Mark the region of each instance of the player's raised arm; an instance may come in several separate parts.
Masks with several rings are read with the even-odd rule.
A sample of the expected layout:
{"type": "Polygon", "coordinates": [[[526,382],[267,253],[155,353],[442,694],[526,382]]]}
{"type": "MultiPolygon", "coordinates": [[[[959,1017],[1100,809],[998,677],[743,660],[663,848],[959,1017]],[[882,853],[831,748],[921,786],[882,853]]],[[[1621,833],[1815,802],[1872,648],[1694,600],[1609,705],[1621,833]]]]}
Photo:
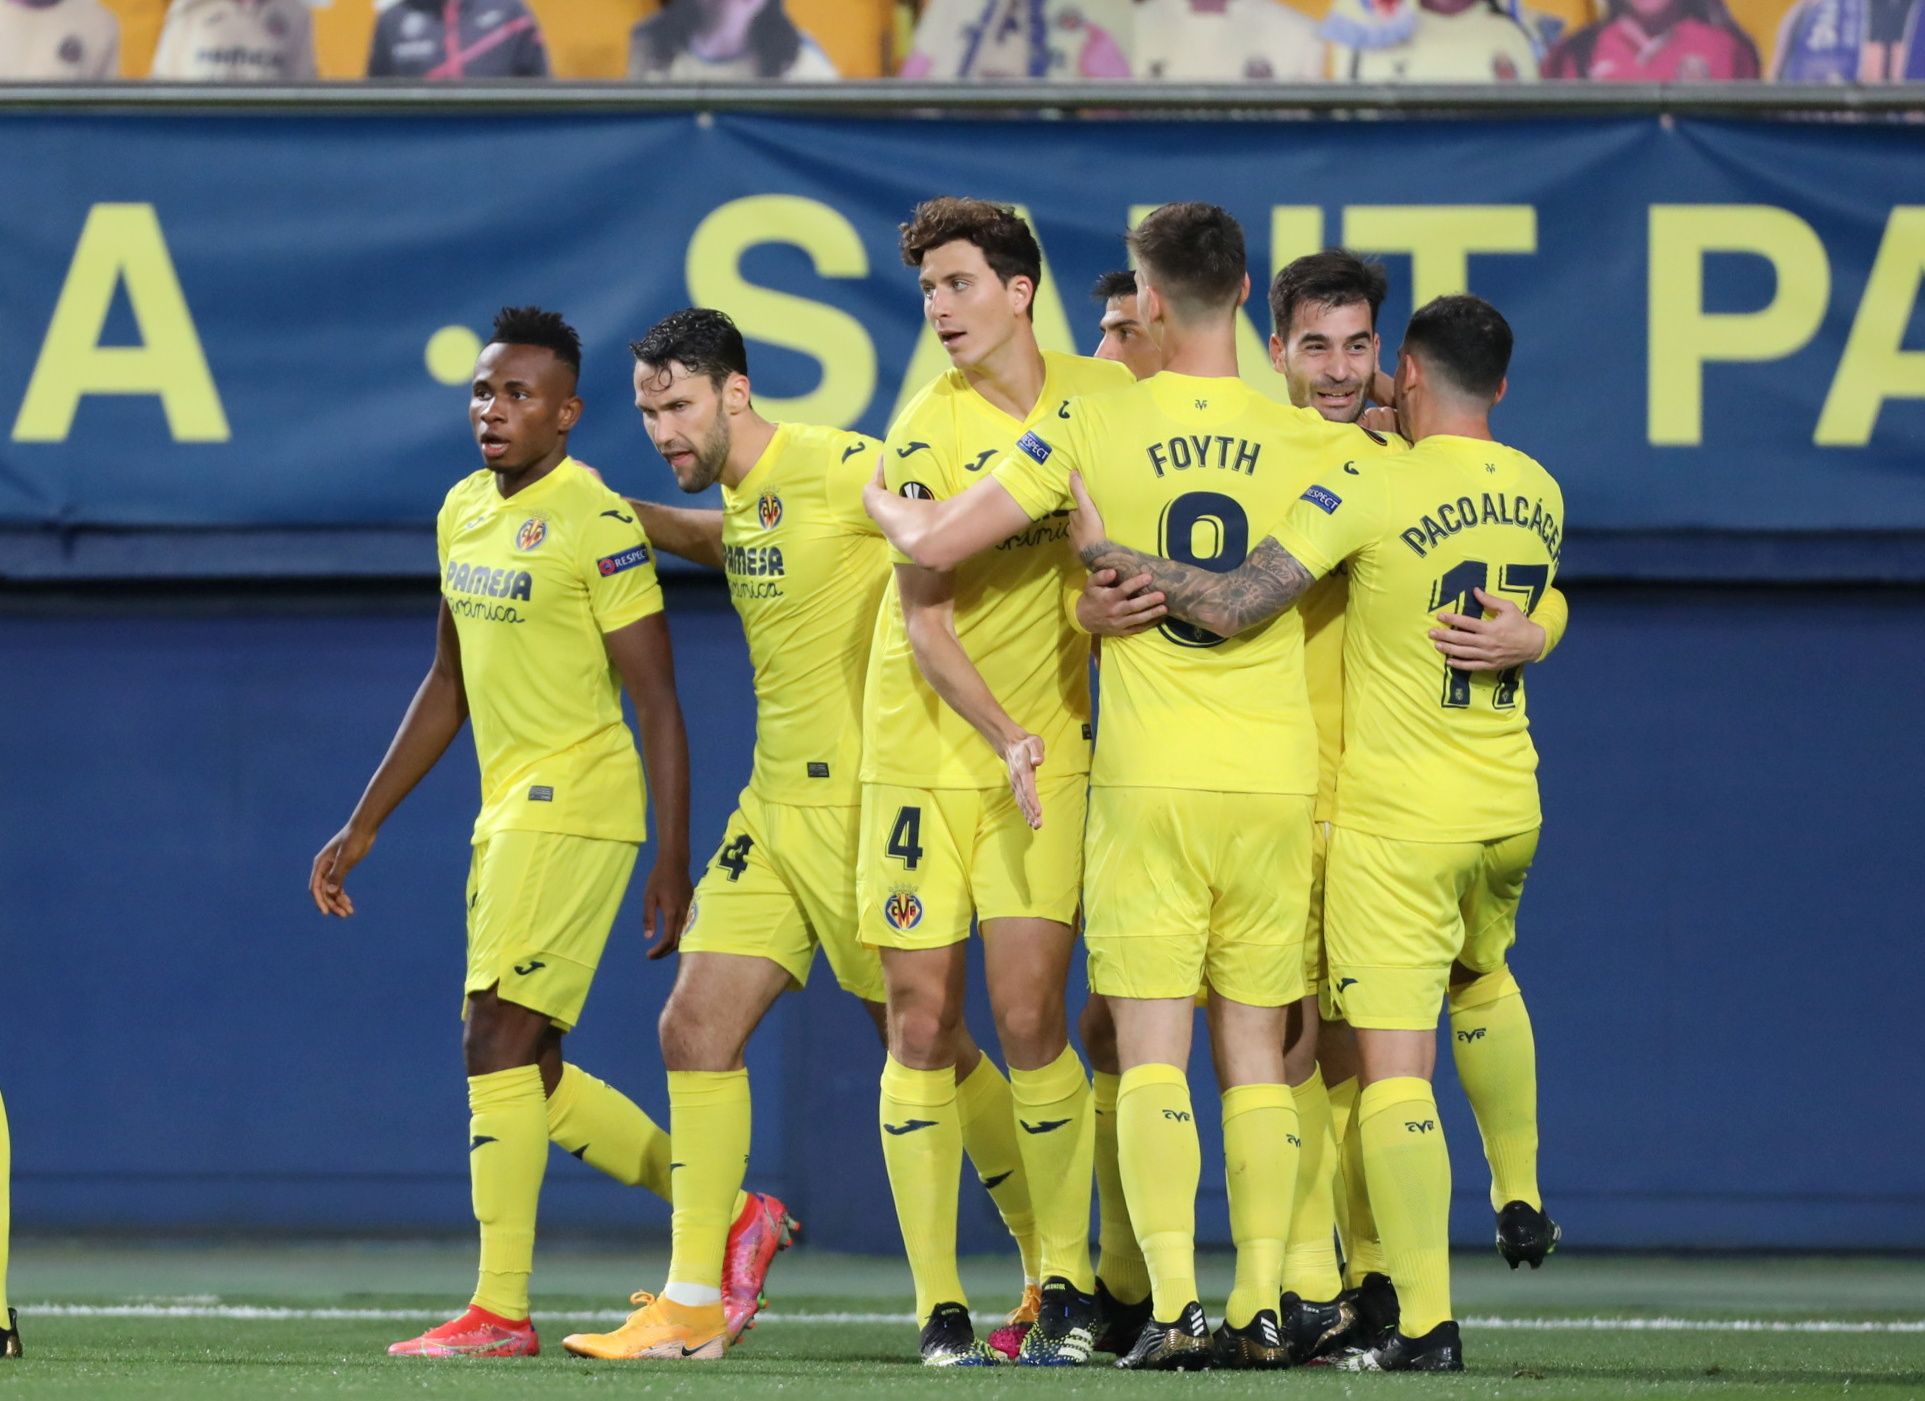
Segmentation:
{"type": "Polygon", "coordinates": [[[723,513],[720,509],[673,507],[624,497],[626,504],[636,512],[650,542],[659,550],[695,563],[719,569],[723,567],[723,513]]]}
{"type": "Polygon", "coordinates": [[[1076,473],[1069,479],[1076,507],[1071,516],[1070,541],[1089,570],[1113,570],[1119,575],[1147,577],[1146,587],[1162,593],[1166,613],[1227,638],[1269,620],[1293,606],[1318,576],[1298,561],[1272,536],[1261,541],[1240,566],[1226,572],[1215,572],[1124,547],[1109,539],[1100,515],[1076,473]]]}
{"type": "Polygon", "coordinates": [[[896,565],[895,572],[907,635],[919,668],[944,702],[971,724],[1005,762],[1009,781],[1020,810],[1033,829],[1043,824],[1034,771],[1045,761],[1043,741],[1011,719],[969,658],[955,631],[952,581],[949,575],[914,566],[896,565]]]}
{"type": "Polygon", "coordinates": [[[644,888],[644,928],[653,930],[650,959],[663,957],[677,947],[693,893],[689,873],[689,764],[685,724],[675,685],[671,643],[665,613],[655,612],[604,635],[604,644],[636,712],[651,805],[655,815],[655,862],[644,888]]]}
{"type": "Polygon", "coordinates": [[[881,466],[864,490],[864,506],[893,546],[925,570],[950,570],[1023,529],[1033,518],[999,481],[986,477],[951,499],[940,501],[905,497],[889,491],[881,466]]]}
{"type": "Polygon", "coordinates": [[[310,892],[323,915],[352,916],[353,906],[342,885],[345,876],[370,851],[380,826],[441,757],[467,718],[468,706],[462,678],[459,642],[452,616],[444,599],[438,606],[435,658],[348,822],[317,854],[311,867],[310,892]]]}

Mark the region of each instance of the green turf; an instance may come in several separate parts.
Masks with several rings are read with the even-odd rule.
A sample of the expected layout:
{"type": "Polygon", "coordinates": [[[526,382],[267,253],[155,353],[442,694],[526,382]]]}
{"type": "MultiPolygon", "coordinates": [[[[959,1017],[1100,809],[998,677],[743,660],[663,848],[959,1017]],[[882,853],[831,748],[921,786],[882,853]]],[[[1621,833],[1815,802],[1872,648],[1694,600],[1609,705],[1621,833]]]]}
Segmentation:
{"type": "MultiPolygon", "coordinates": [[[[1369,1377],[1313,1369],[1290,1375],[1134,1376],[1111,1371],[928,1373],[913,1365],[913,1330],[905,1323],[824,1323],[785,1317],[813,1313],[907,1313],[909,1280],[901,1263],[797,1250],[777,1262],[770,1317],[720,1364],[602,1364],[571,1358],[558,1347],[562,1335],[621,1305],[629,1288],[659,1279],[665,1262],[658,1252],[631,1261],[611,1254],[547,1247],[537,1263],[537,1314],[549,1350],[538,1360],[434,1362],[385,1358],[384,1344],[442,1318],[462,1303],[473,1252],[459,1243],[103,1247],[97,1243],[17,1242],[10,1281],[30,1356],[0,1367],[0,1393],[25,1397],[514,1396],[645,1394],[651,1397],[873,1396],[902,1401],[965,1387],[974,1394],[1164,1395],[1184,1391],[1221,1399],[1289,1390],[1318,1396],[1593,1397],[1925,1396],[1925,1333],[1788,1333],[1536,1329],[1467,1324],[1468,1373],[1461,1378],[1369,1377]],[[199,1308],[226,1305],[395,1310],[401,1320],[76,1317],[34,1313],[33,1304],[120,1305],[144,1302],[199,1308]]],[[[1456,1306],[1465,1319],[1925,1320],[1925,1261],[1560,1256],[1537,1275],[1507,1273],[1492,1255],[1458,1257],[1456,1306]]],[[[978,1259],[964,1273],[978,1310],[1012,1302],[1011,1264],[978,1259]]],[[[1203,1288],[1218,1299],[1227,1285],[1227,1260],[1206,1260],[1203,1288]]]]}

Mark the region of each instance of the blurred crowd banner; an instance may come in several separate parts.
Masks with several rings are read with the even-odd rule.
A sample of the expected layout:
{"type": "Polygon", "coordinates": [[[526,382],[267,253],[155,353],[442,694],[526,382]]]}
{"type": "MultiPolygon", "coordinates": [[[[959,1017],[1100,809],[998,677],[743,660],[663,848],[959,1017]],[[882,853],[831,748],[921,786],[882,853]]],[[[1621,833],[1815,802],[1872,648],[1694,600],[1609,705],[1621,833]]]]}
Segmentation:
{"type": "Polygon", "coordinates": [[[1336,241],[1385,259],[1393,288],[1381,322],[1387,364],[1412,305],[1466,287],[1498,303],[1518,332],[1512,380],[1497,426],[1560,475],[1578,531],[1925,534],[1925,141],[1913,125],[1621,117],[1411,121],[971,121],[648,114],[286,114],[254,109],[216,115],[0,112],[0,529],[8,539],[102,527],[266,530],[425,525],[450,482],[478,465],[466,428],[466,386],[478,338],[502,304],[540,303],[564,311],[584,333],[586,414],[575,448],[625,490],[664,492],[669,483],[631,408],[629,339],[689,302],[726,308],[748,335],[754,388],[767,414],[881,431],[910,391],[947,365],[896,250],[896,224],[925,196],[965,192],[1019,203],[1037,228],[1048,260],[1035,321],[1044,346],[1089,351],[1097,337],[1089,284],[1124,261],[1121,232],[1144,209],[1174,198],[1221,202],[1245,222],[1255,289],[1241,337],[1246,377],[1274,394],[1263,283],[1289,258],[1336,241]]]}

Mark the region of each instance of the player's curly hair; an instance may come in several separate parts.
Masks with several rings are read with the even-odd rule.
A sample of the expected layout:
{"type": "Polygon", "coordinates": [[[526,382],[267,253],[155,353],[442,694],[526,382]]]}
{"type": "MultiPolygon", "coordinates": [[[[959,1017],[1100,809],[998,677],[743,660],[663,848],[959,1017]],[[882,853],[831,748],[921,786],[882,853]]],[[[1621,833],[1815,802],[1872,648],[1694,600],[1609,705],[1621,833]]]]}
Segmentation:
{"type": "Polygon", "coordinates": [[[1041,286],[1042,256],[1038,242],[1028,224],[1009,206],[969,197],[942,196],[924,202],[915,208],[909,221],[900,226],[900,251],[904,266],[919,268],[927,254],[939,247],[958,240],[971,243],[981,251],[988,266],[1005,286],[1018,275],[1029,279],[1033,288],[1041,286]]]}
{"type": "Polygon", "coordinates": [[[1297,258],[1278,271],[1268,291],[1275,335],[1287,342],[1298,307],[1336,308],[1363,303],[1368,305],[1372,330],[1387,291],[1387,278],[1381,263],[1364,259],[1342,247],[1332,247],[1297,258]]]}
{"type": "Polygon", "coordinates": [[[1118,297],[1134,297],[1137,292],[1136,274],[1131,269],[1119,269],[1103,273],[1091,288],[1091,298],[1100,305],[1118,297]]]}
{"type": "Polygon", "coordinates": [[[1235,298],[1247,272],[1244,233],[1235,218],[1219,206],[1197,202],[1164,204],[1147,215],[1125,238],[1139,266],[1145,268],[1157,290],[1180,307],[1194,310],[1211,309],[1235,298]]]}
{"type": "Polygon", "coordinates": [[[529,345],[548,348],[578,376],[581,368],[581,342],[578,334],[559,313],[532,306],[502,308],[494,318],[490,343],[529,345]]]}
{"type": "Polygon", "coordinates": [[[748,368],[744,340],[734,321],[724,312],[709,308],[684,308],[659,321],[642,338],[629,344],[636,361],[655,370],[664,370],[672,363],[680,363],[690,375],[704,375],[718,388],[733,374],[747,374],[748,368]]]}
{"type": "Polygon", "coordinates": [[[1508,322],[1492,304],[1470,293],[1437,297],[1414,313],[1405,331],[1401,349],[1418,357],[1428,369],[1438,372],[1465,395],[1484,400],[1494,400],[1507,373],[1515,339],[1508,322]]]}

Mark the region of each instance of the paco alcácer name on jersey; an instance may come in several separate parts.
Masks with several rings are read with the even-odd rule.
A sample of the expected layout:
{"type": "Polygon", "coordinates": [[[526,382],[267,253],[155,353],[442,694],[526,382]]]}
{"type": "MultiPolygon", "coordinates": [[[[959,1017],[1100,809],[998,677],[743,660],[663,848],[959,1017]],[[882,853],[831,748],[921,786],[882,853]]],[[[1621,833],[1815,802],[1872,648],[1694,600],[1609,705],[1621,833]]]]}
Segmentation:
{"type": "MultiPolygon", "coordinates": [[[[1468,495],[1441,504],[1399,533],[1403,543],[1422,559],[1432,547],[1465,530],[1493,524],[1527,529],[1543,541],[1554,563],[1561,558],[1561,526],[1554,511],[1547,509],[1542,501],[1523,494],[1482,492],[1477,500],[1468,495]]],[[[1304,499],[1315,500],[1307,492],[1304,499]]]]}

